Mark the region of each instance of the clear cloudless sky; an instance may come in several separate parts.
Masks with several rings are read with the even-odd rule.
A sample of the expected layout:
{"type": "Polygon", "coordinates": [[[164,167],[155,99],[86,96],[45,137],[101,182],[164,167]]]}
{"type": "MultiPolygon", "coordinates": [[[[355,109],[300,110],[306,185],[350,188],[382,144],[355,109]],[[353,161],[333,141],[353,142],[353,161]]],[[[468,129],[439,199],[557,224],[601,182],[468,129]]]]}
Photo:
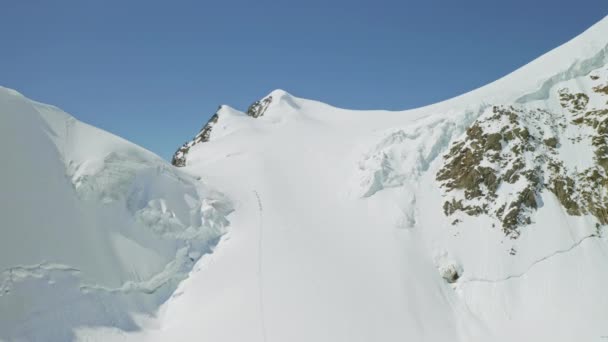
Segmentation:
{"type": "Polygon", "coordinates": [[[315,99],[341,107],[357,109],[408,109],[447,99],[483,85],[501,77],[576,36],[608,14],[608,2],[604,0],[515,0],[503,1],[481,0],[374,1],[348,0],[253,1],[241,0],[189,1],[119,0],[0,0],[0,85],[15,89],[36,100],[58,106],[80,119],[137,143],[168,159],[177,147],[194,136],[221,103],[242,110],[277,87],[298,96],[315,99]]]}

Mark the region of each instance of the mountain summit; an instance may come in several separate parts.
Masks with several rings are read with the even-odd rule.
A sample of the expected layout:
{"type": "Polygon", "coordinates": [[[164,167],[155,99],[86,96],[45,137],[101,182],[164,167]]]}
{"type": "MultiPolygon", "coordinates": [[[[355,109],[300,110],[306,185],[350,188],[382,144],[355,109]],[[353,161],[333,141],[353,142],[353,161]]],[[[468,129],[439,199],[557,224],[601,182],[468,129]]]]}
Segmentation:
{"type": "Polygon", "coordinates": [[[38,104],[6,89],[0,89],[1,137],[8,162],[3,170],[2,214],[10,228],[0,243],[0,259],[5,270],[0,276],[0,340],[265,341],[576,341],[598,341],[608,335],[608,83],[608,21],[607,17],[576,38],[494,83],[444,102],[409,111],[352,111],[297,97],[279,89],[252,104],[245,113],[222,105],[195,137],[177,150],[170,166],[151,153],[111,135],[81,123],[56,108],[38,104]]]}

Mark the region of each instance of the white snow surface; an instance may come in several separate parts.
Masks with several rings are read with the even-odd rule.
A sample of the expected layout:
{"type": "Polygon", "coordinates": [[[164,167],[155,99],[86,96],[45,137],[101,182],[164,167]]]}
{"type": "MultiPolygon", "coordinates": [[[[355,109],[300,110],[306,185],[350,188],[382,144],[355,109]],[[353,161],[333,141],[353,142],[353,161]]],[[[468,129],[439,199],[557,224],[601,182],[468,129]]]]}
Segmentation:
{"type": "MultiPolygon", "coordinates": [[[[55,108],[35,103],[7,89],[0,89],[0,131],[4,160],[0,179],[3,221],[1,247],[0,340],[167,341],[494,341],[600,341],[608,337],[608,241],[597,230],[592,216],[569,216],[553,194],[544,191],[541,206],[517,239],[507,238],[487,216],[469,217],[454,227],[442,211],[443,194],[435,178],[449,145],[492,105],[513,105],[563,112],[555,93],[560,88],[587,92],[591,89],[589,72],[604,73],[608,70],[608,17],[580,36],[492,84],[453,99],[419,109],[398,112],[345,110],[293,96],[279,89],[271,93],[273,100],[263,116],[255,119],[224,105],[208,142],[191,146],[185,169],[173,169],[151,153],[76,120],[55,108]],[[455,271],[461,276],[454,284],[443,279],[455,271]]],[[[584,167],[594,161],[591,152],[565,144],[559,153],[567,165],[584,167]]]]}
{"type": "Polygon", "coordinates": [[[0,88],[0,127],[2,164],[0,182],[0,215],[1,219],[0,258],[0,340],[15,341],[67,341],[75,339],[74,330],[82,326],[111,326],[127,331],[137,329],[139,325],[133,318],[134,314],[154,314],[160,304],[165,301],[203,253],[209,252],[224,232],[232,204],[225,197],[194,178],[172,167],[155,155],[122,139],[80,122],[57,108],[34,102],[9,89],[0,88]]]}

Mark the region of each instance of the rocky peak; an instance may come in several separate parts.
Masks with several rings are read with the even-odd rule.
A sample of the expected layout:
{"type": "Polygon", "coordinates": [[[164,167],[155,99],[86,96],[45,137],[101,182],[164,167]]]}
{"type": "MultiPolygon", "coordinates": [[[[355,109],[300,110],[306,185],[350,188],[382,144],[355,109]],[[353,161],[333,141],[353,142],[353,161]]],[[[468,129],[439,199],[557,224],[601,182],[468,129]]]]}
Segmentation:
{"type": "MultiPolygon", "coordinates": [[[[172,165],[178,167],[182,167],[186,166],[187,155],[191,147],[200,143],[209,141],[214,127],[217,123],[220,117],[220,113],[222,109],[221,105],[216,112],[201,129],[197,135],[191,140],[183,144],[174,154],[171,161],[172,165]]],[[[258,118],[264,115],[274,98],[270,95],[260,100],[256,101],[247,108],[246,115],[254,118],[258,118]]]]}
{"type": "Polygon", "coordinates": [[[272,103],[273,97],[270,95],[260,100],[256,101],[248,107],[246,114],[254,118],[257,118],[264,115],[269,106],[272,103]]]}

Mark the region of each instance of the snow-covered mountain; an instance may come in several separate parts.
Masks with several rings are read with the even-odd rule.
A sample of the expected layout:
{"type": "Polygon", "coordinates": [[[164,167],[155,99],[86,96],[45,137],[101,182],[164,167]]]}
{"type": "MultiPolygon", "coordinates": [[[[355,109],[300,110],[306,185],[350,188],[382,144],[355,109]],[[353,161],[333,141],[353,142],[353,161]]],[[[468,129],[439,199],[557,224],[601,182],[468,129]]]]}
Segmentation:
{"type": "Polygon", "coordinates": [[[32,101],[9,89],[0,88],[0,149],[2,157],[0,184],[1,221],[0,250],[0,341],[66,341],[75,339],[75,330],[84,326],[112,326],[127,331],[137,329],[139,325],[133,313],[152,314],[171,294],[202,254],[209,252],[225,231],[232,205],[226,197],[210,188],[203,182],[172,167],[155,155],[122,139],[80,122],[57,108],[32,101]]]}
{"type": "Polygon", "coordinates": [[[397,112],[344,110],[276,90],[253,105],[244,113],[223,105],[194,139],[177,150],[170,166],[146,150],[75,120],[56,108],[35,103],[8,89],[0,89],[0,136],[4,162],[0,179],[4,228],[0,242],[0,340],[259,341],[600,341],[608,337],[608,32],[607,17],[580,36],[492,84],[450,100],[419,109],[397,112]]]}

